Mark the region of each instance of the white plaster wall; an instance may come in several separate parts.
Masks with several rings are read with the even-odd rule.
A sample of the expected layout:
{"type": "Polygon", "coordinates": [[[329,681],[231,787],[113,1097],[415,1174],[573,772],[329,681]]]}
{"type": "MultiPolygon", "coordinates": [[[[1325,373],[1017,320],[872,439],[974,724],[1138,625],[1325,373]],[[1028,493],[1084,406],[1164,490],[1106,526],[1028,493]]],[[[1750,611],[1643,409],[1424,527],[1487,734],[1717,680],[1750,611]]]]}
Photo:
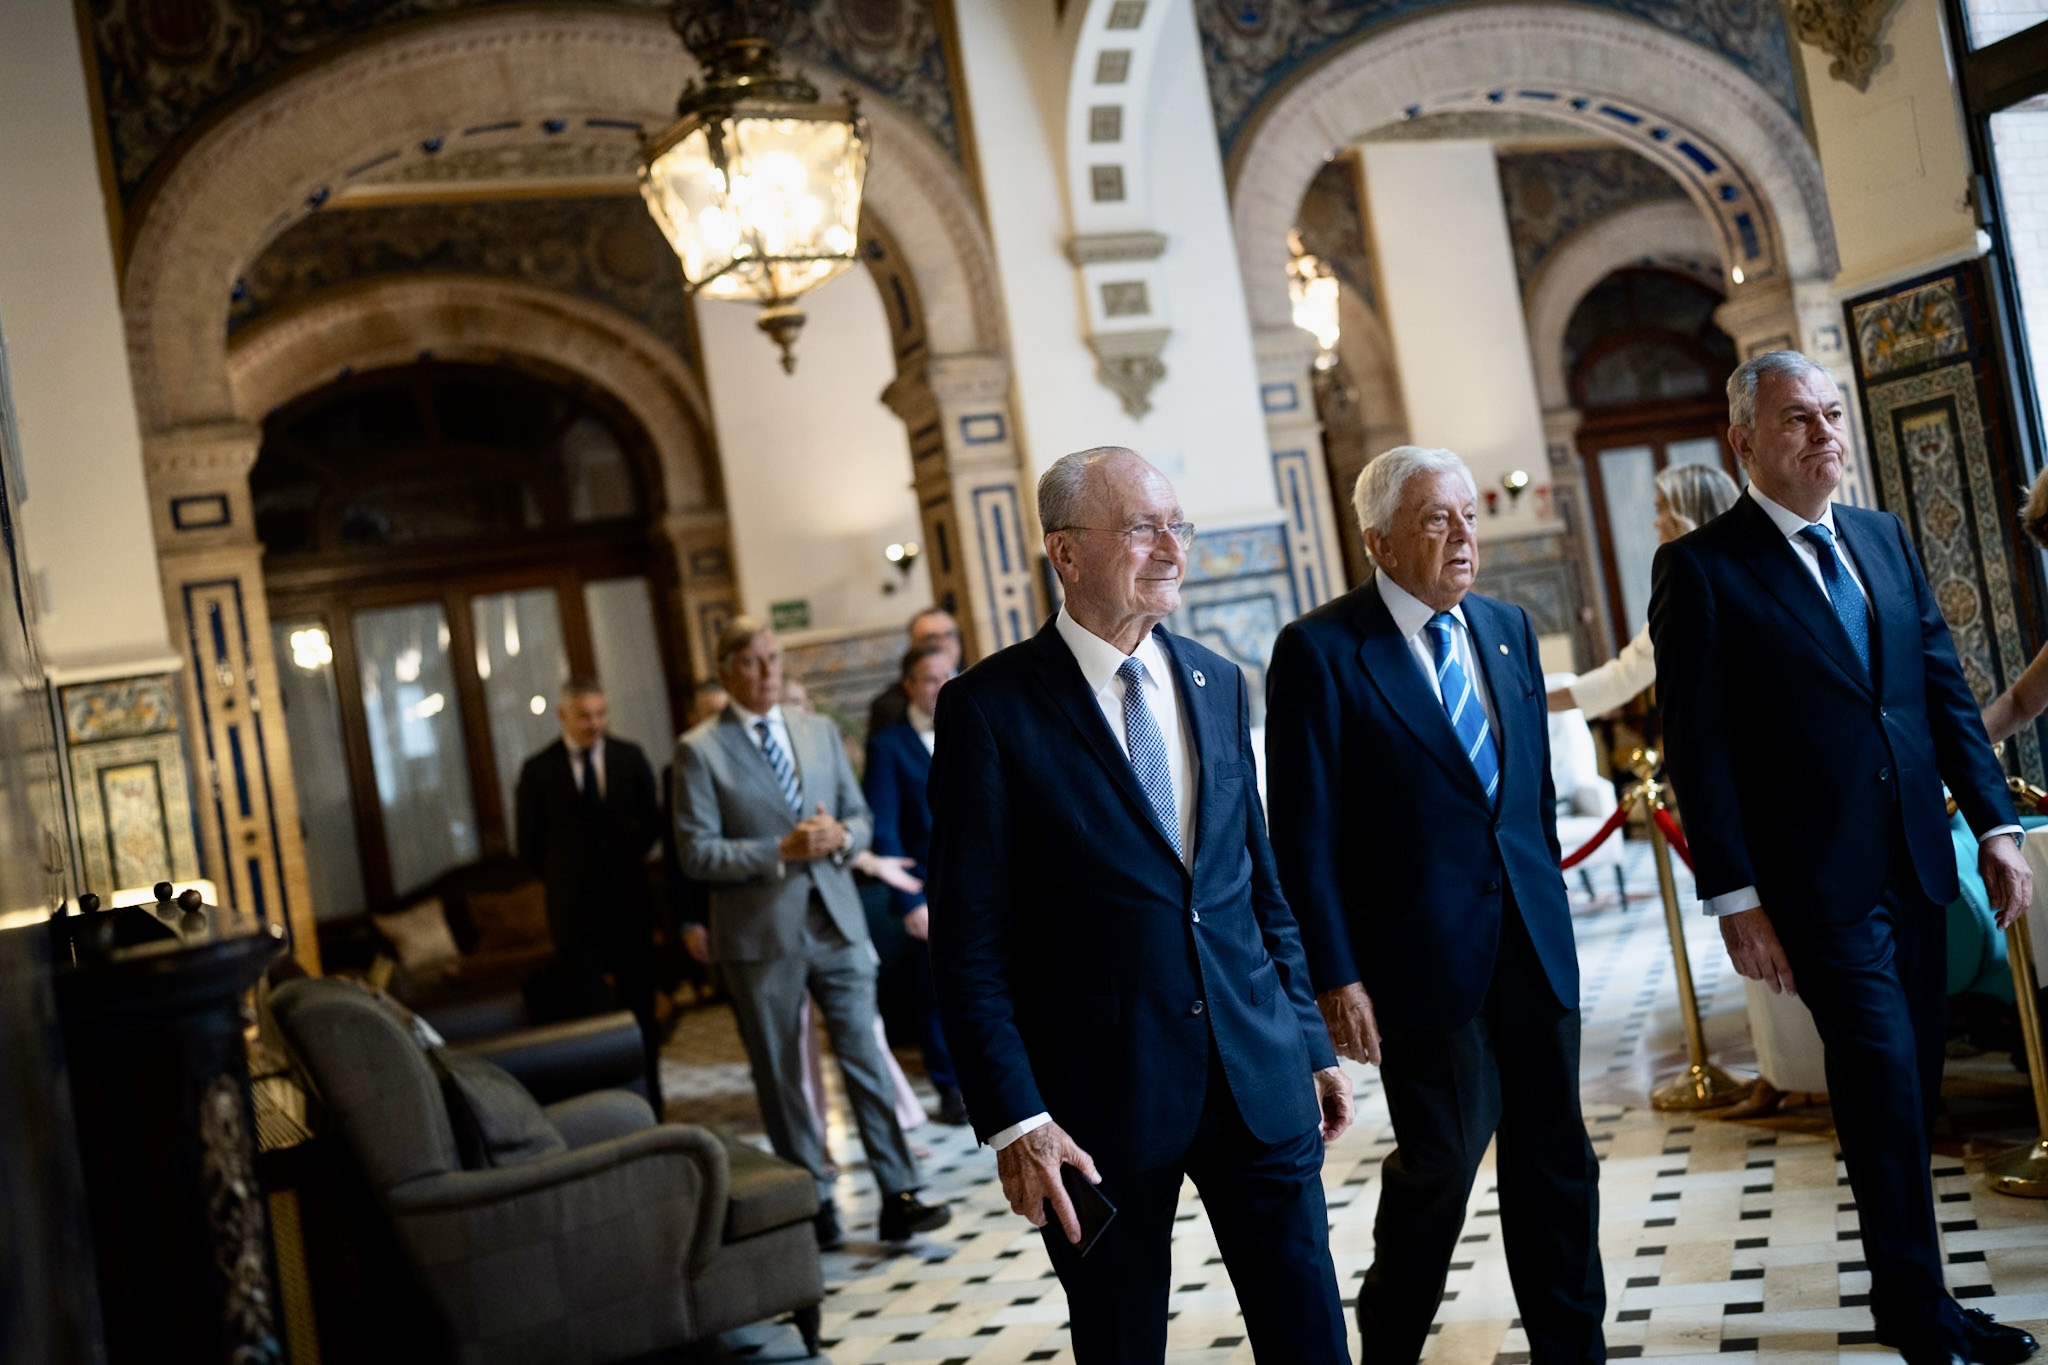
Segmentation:
{"type": "Polygon", "coordinates": [[[930,600],[929,576],[920,562],[897,593],[884,593],[881,585],[903,577],[882,555],[886,544],[922,540],[905,428],[878,397],[895,375],[892,345],[878,291],[864,266],[859,265],[801,301],[808,320],[796,344],[797,368],[793,375],[781,371],[778,350],[756,327],[753,305],[704,301],[696,305],[744,610],[767,620],[771,602],[807,599],[812,629],[899,628],[912,610],[930,600]]]}
{"type": "Polygon", "coordinates": [[[1795,45],[1804,68],[1809,114],[1823,169],[1841,264],[1833,291],[1843,298],[1977,252],[1975,222],[1965,199],[1971,172],[1938,0],[1904,0],[1882,34],[1893,55],[1874,74],[1865,93],[1828,76],[1829,55],[1809,44],[1795,45]]]}
{"type": "Polygon", "coordinates": [[[176,667],[168,643],[115,275],[74,15],[68,0],[8,0],[0,6],[0,307],[29,496],[21,511],[30,567],[39,579],[43,609],[37,632],[44,663],[55,677],[108,676],[176,667]]]}
{"type": "Polygon", "coordinates": [[[1153,459],[1174,481],[1190,519],[1215,524],[1276,514],[1278,506],[1258,397],[1257,376],[1218,148],[1191,8],[1174,2],[1155,59],[1149,123],[1159,132],[1150,150],[1151,223],[1169,237],[1156,307],[1173,334],[1163,355],[1168,377],[1151,392],[1152,411],[1134,420],[1095,375],[1078,273],[1064,253],[1072,234],[1064,182],[1065,105],[1071,45],[1060,35],[1051,5],[975,4],[959,6],[960,49],[975,110],[977,149],[1008,316],[1019,421],[1032,477],[1065,452],[1102,444],[1127,444],[1153,459]]]}
{"type": "MultiPolygon", "coordinates": [[[[1363,147],[1373,239],[1412,443],[1450,448],[1465,458],[1481,489],[1499,491],[1501,475],[1516,468],[1528,472],[1535,485],[1548,481],[1542,419],[1493,148],[1486,142],[1369,143],[1363,147]]],[[[1481,537],[1524,534],[1539,529],[1534,498],[1523,497],[1513,509],[1503,494],[1498,516],[1482,515],[1481,537]]]]}

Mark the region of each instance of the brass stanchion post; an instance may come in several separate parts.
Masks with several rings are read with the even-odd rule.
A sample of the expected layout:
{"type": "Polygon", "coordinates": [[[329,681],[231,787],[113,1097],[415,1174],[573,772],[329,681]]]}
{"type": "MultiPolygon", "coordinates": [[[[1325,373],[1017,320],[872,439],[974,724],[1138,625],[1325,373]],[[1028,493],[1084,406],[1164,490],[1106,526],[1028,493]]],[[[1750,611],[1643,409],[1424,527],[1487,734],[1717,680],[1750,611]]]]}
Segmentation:
{"type": "Polygon", "coordinates": [[[1670,942],[1681,1010],[1687,1037],[1689,1064],[1685,1071],[1652,1089],[1651,1106],[1657,1110],[1680,1111],[1708,1109],[1733,1104],[1749,1095],[1755,1081],[1739,1081],[1709,1061],[1691,970],[1668,841],[1654,816],[1662,804],[1662,786],[1654,777],[1659,755],[1638,748],[1631,759],[1650,815],[1650,835],[1670,942]]]}
{"type": "Polygon", "coordinates": [[[2036,1114],[2036,1136],[2032,1143],[1986,1162],[1987,1179],[1991,1190],[2002,1194],[2033,1198],[2048,1198],[2048,1049],[2044,1044],[2030,929],[2024,915],[2006,930],[2009,963],[2013,980],[2036,1114]]]}

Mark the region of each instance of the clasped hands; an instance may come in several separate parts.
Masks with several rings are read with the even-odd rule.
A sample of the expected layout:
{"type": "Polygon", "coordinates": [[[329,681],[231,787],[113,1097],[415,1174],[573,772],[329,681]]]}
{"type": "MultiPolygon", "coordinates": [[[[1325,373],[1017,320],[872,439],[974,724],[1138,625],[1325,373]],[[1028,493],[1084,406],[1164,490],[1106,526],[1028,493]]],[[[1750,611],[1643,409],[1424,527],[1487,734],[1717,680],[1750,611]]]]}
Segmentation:
{"type": "Polygon", "coordinates": [[[778,843],[779,857],[786,862],[804,861],[828,856],[845,848],[849,842],[849,835],[845,825],[828,813],[824,805],[819,803],[814,814],[794,826],[778,843]]]}

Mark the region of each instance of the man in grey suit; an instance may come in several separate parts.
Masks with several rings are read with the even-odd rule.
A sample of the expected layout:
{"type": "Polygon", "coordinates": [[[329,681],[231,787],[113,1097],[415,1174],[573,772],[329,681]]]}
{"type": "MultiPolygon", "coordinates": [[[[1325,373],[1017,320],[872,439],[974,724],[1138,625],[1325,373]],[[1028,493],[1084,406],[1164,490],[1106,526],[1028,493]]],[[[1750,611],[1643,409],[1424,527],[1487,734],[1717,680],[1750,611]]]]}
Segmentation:
{"type": "Polygon", "coordinates": [[[781,708],[782,656],[774,634],[757,621],[741,616],[723,630],[715,647],[718,673],[731,699],[722,711],[688,731],[678,742],[674,767],[674,802],[680,863],[685,875],[709,885],[710,951],[735,1010],[768,1135],[776,1154],[811,1171],[819,1184],[819,1245],[829,1250],[842,1242],[821,1140],[804,1098],[799,1048],[801,1001],[807,990],[824,1019],[881,1197],[880,1240],[896,1243],[946,1224],[950,1211],[918,1201],[919,1174],[893,1106],[893,1089],[874,1030],[876,969],[863,909],[846,863],[871,842],[871,817],[833,721],[781,708]]]}

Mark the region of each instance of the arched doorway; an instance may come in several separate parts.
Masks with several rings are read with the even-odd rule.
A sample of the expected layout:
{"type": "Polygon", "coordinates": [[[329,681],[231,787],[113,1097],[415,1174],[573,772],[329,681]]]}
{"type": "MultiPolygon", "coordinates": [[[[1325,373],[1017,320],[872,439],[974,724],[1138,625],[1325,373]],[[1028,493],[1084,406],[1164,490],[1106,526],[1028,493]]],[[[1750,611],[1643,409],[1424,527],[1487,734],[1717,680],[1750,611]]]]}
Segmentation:
{"type": "Polygon", "coordinates": [[[650,522],[651,448],[647,437],[617,400],[575,377],[530,361],[480,364],[431,360],[343,377],[270,413],[250,482],[257,533],[265,547],[264,576],[315,909],[320,918],[387,907],[450,866],[514,849],[512,791],[521,762],[554,739],[556,689],[571,675],[602,679],[613,702],[615,731],[658,754],[673,733],[687,654],[667,614],[654,610],[675,570],[650,522]]]}
{"type": "Polygon", "coordinates": [[[1738,475],[1726,444],[1725,381],[1737,363],[1734,342],[1713,323],[1722,295],[1691,275],[1650,266],[1614,271],[1581,300],[1566,328],[1563,347],[1573,405],[1582,414],[1576,443],[1584,464],[1593,542],[1597,545],[1608,602],[1613,649],[1624,645],[1646,622],[1654,538],[1654,477],[1672,464],[1705,463],[1738,475]]]}

